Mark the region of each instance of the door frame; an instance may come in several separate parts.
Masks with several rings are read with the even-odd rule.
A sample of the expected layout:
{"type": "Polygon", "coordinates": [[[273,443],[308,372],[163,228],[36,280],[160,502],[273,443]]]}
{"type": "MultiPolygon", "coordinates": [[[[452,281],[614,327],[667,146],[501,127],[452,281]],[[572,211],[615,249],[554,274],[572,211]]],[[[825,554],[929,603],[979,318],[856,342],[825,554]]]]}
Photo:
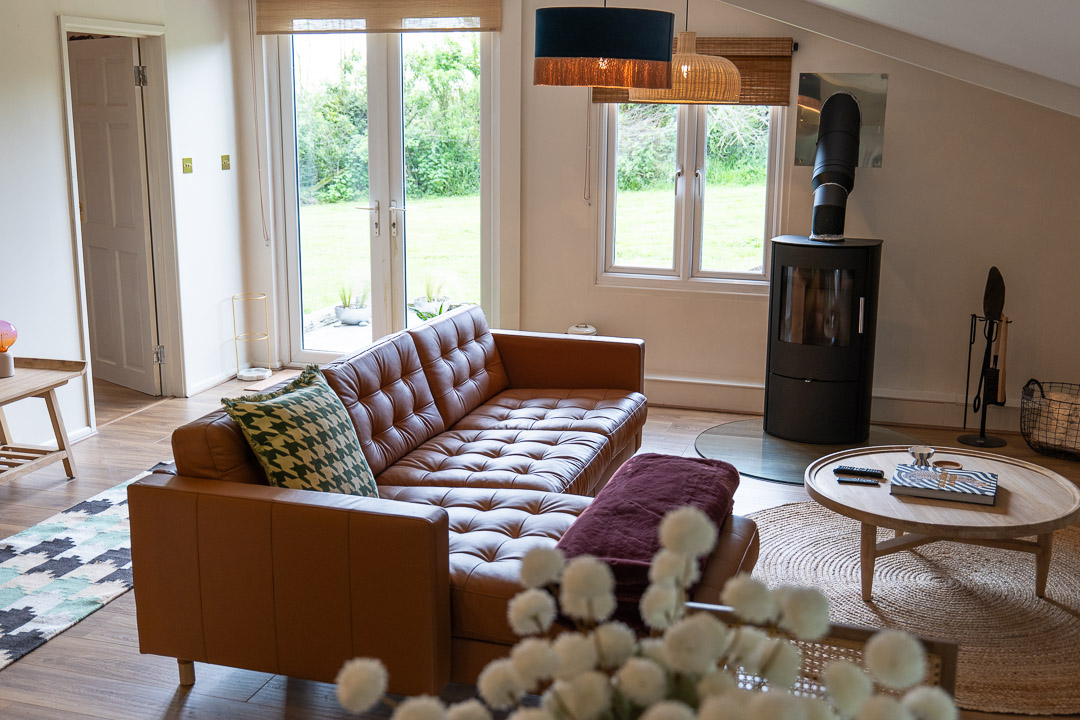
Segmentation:
{"type": "Polygon", "coordinates": [[[138,38],[140,42],[140,55],[151,81],[143,93],[143,106],[147,172],[147,199],[150,209],[151,255],[153,259],[152,281],[155,288],[158,343],[164,347],[167,361],[161,368],[161,396],[186,396],[183,361],[179,291],[179,267],[177,253],[169,121],[165,43],[165,26],[61,15],[57,17],[60,47],[69,196],[69,219],[72,230],[73,268],[75,274],[80,336],[80,351],[88,366],[83,378],[87,417],[91,432],[96,431],[83,244],[78,204],[79,198],[77,163],[75,149],[68,42],[68,33],[86,33],[138,38]]]}
{"type": "MultiPolygon", "coordinates": [[[[507,137],[503,124],[518,125],[521,111],[516,106],[505,112],[499,100],[505,69],[501,67],[500,33],[484,33],[480,37],[481,74],[481,196],[486,198],[481,211],[481,304],[492,327],[501,327],[505,314],[515,327],[519,310],[520,271],[515,260],[520,255],[519,228],[507,229],[520,218],[519,177],[510,188],[503,188],[504,158],[509,158],[520,167],[520,137],[507,137]]],[[[312,362],[328,362],[338,357],[340,353],[303,350],[301,329],[293,324],[301,316],[299,290],[295,155],[295,120],[289,121],[285,115],[294,111],[291,35],[262,36],[267,103],[265,108],[271,117],[270,164],[272,177],[281,179],[279,214],[275,215],[281,231],[276,247],[275,312],[280,327],[278,349],[284,364],[296,367],[312,362]]],[[[389,157],[386,143],[376,143],[369,148],[369,161],[389,167],[389,177],[371,177],[372,193],[382,198],[379,219],[382,236],[371,241],[373,336],[377,342],[380,330],[406,326],[406,307],[394,300],[400,295],[406,302],[402,264],[403,246],[391,239],[391,204],[403,204],[394,187],[403,186],[402,169],[389,157]],[[376,309],[374,299],[377,292],[383,297],[381,313],[376,309]],[[376,266],[391,266],[380,271],[376,266]]],[[[400,142],[401,130],[394,122],[388,101],[400,99],[389,83],[400,83],[401,61],[400,34],[367,34],[368,65],[377,71],[368,75],[368,93],[382,105],[385,112],[369,113],[369,137],[380,133],[400,142]]],[[[511,59],[515,58],[515,47],[509,47],[511,59]]]]}

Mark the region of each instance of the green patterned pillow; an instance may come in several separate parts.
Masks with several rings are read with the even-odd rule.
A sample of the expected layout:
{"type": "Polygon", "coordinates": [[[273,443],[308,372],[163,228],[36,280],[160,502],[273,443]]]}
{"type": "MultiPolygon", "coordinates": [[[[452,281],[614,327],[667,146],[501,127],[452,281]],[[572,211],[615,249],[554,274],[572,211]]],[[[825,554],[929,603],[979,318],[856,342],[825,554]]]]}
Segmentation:
{"type": "Polygon", "coordinates": [[[265,471],[271,485],[295,489],[314,490],[378,497],[377,487],[356,435],[354,427],[341,401],[329,386],[318,368],[311,364],[290,384],[272,393],[235,398],[222,398],[227,414],[237,422],[265,471]]]}

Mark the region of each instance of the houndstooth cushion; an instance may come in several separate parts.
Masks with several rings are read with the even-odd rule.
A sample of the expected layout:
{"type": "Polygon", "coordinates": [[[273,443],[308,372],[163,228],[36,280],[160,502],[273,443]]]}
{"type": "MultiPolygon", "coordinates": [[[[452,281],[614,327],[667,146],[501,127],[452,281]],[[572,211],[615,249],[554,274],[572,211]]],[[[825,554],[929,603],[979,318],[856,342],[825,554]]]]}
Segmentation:
{"type": "Polygon", "coordinates": [[[227,413],[240,427],[264,470],[271,485],[295,489],[316,490],[377,497],[378,493],[371,470],[364,456],[351,421],[342,403],[315,366],[309,366],[298,378],[276,392],[233,399],[222,398],[227,413]]]}

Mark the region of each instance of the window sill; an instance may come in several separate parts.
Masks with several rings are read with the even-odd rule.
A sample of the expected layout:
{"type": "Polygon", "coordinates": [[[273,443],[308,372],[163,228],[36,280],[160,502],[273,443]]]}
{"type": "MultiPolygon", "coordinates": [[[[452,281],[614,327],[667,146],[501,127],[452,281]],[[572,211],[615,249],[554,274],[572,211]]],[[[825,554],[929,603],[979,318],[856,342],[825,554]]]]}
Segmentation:
{"type": "Polygon", "coordinates": [[[764,276],[749,276],[745,278],[725,278],[699,277],[684,279],[677,277],[637,273],[615,272],[605,272],[598,275],[596,282],[597,287],[604,287],[675,292],[708,293],[758,296],[768,298],[769,282],[764,276]]]}

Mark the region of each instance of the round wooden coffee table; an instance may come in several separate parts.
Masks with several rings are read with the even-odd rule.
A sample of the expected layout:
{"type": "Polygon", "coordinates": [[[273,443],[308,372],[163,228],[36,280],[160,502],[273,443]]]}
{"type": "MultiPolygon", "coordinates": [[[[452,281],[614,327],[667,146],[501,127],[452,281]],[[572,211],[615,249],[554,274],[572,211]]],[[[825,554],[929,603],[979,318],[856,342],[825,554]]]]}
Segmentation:
{"type": "Polygon", "coordinates": [[[993,472],[999,476],[996,503],[992,506],[891,495],[888,483],[898,465],[914,463],[907,446],[893,445],[846,450],[822,457],[805,470],[805,487],[812,498],[823,506],[862,523],[860,557],[863,600],[871,600],[875,558],[944,540],[1033,553],[1036,557],[1036,596],[1044,595],[1051,560],[1053,532],[1080,519],[1080,489],[1069,480],[1045,468],[1020,460],[967,448],[935,447],[934,461],[953,460],[962,463],[964,469],[993,472]],[[883,469],[886,478],[876,486],[838,484],[833,469],[842,465],[883,469]],[[895,538],[877,542],[877,527],[895,530],[895,538]],[[1034,536],[1036,541],[1019,539],[1034,536]]]}

